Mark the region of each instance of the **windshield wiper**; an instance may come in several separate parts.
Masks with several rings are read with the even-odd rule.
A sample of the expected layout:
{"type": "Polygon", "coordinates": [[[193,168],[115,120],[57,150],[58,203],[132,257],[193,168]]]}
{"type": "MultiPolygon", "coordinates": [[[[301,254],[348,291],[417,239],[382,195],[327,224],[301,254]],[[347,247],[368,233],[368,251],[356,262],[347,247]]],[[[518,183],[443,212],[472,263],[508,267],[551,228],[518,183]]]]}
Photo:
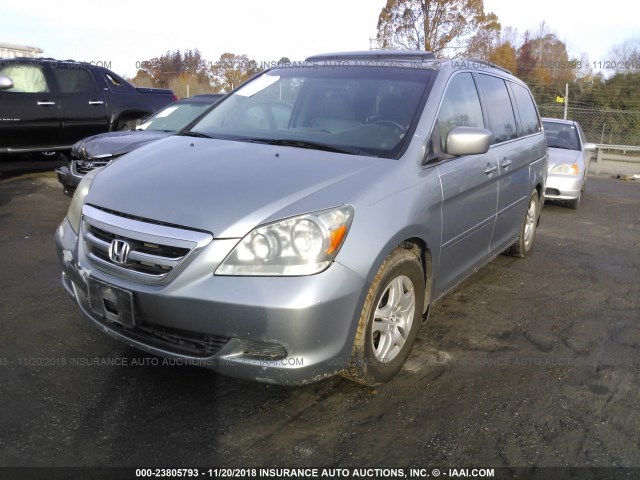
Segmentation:
{"type": "Polygon", "coordinates": [[[570,150],[575,150],[574,148],[558,145],[548,145],[550,148],[554,148],[570,150]]]}
{"type": "Polygon", "coordinates": [[[238,141],[245,141],[253,143],[261,143],[279,146],[287,146],[325,151],[337,153],[343,153],[355,155],[361,155],[363,151],[355,149],[343,147],[337,147],[321,143],[303,140],[287,139],[272,139],[250,138],[239,138],[238,141]]]}
{"type": "Polygon", "coordinates": [[[186,136],[200,138],[207,138],[211,139],[215,137],[213,137],[208,135],[200,132],[191,131],[187,131],[187,132],[182,133],[182,136],[186,136]]]}

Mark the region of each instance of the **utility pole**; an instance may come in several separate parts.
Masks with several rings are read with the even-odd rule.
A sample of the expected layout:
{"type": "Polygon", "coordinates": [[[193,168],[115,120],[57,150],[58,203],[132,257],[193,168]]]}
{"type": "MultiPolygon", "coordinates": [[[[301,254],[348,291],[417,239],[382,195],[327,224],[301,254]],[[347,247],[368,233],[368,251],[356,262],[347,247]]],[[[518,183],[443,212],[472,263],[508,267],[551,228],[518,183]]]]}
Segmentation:
{"type": "Polygon", "coordinates": [[[568,90],[568,83],[566,83],[565,86],[564,106],[564,120],[567,120],[568,106],[569,95],[568,90]]]}

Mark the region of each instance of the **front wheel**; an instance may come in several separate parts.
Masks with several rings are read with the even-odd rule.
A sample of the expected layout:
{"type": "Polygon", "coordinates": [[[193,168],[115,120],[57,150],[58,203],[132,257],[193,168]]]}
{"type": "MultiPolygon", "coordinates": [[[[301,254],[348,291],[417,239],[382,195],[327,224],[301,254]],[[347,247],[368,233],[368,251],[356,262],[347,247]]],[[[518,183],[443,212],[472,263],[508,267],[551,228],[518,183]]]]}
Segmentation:
{"type": "Polygon", "coordinates": [[[518,257],[524,258],[528,255],[532,248],[536,233],[539,219],[540,209],[539,195],[536,189],[534,190],[530,198],[529,204],[525,216],[518,239],[509,249],[508,253],[518,257]]]}
{"type": "Polygon", "coordinates": [[[135,130],[139,122],[139,118],[126,117],[126,118],[121,119],[117,122],[116,127],[116,131],[126,131],[135,130]]]}
{"type": "Polygon", "coordinates": [[[581,193],[580,193],[577,198],[572,200],[568,200],[566,203],[567,207],[573,209],[578,209],[578,208],[580,204],[581,197],[581,193]]]}
{"type": "Polygon", "coordinates": [[[369,290],[361,313],[353,346],[349,367],[342,375],[351,380],[369,386],[374,386],[388,381],[400,370],[410,351],[418,331],[424,302],[425,281],[420,259],[414,250],[398,248],[388,256],[379,269],[369,290]]]}

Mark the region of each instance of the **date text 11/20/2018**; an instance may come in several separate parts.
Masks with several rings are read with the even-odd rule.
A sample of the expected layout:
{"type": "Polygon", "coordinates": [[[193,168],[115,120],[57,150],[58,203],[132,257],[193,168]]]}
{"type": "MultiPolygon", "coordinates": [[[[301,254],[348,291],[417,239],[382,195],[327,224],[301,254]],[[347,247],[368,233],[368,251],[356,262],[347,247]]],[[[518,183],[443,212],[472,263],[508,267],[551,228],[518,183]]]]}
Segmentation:
{"type": "Polygon", "coordinates": [[[400,478],[408,479],[421,478],[435,478],[445,475],[451,477],[483,477],[490,478],[495,476],[495,469],[448,469],[448,474],[437,468],[220,468],[150,469],[136,469],[136,477],[167,478],[231,478],[242,479],[285,478],[296,479],[319,478],[342,478],[347,479],[360,478],[377,479],[400,478]]]}

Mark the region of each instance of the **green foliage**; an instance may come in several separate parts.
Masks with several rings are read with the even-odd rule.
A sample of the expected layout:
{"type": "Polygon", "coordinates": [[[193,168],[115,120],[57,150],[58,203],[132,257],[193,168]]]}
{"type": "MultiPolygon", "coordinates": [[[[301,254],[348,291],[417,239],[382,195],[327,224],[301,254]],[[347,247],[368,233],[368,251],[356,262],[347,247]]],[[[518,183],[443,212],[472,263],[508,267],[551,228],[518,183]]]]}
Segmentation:
{"type": "MultiPolygon", "coordinates": [[[[640,145],[640,100],[638,92],[640,92],[640,72],[630,72],[628,73],[619,73],[606,80],[602,74],[592,75],[580,78],[569,85],[569,94],[567,118],[580,122],[589,142],[619,145],[640,145]]],[[[538,100],[541,114],[548,117],[563,118],[564,112],[564,105],[550,103],[538,100]]]]}

